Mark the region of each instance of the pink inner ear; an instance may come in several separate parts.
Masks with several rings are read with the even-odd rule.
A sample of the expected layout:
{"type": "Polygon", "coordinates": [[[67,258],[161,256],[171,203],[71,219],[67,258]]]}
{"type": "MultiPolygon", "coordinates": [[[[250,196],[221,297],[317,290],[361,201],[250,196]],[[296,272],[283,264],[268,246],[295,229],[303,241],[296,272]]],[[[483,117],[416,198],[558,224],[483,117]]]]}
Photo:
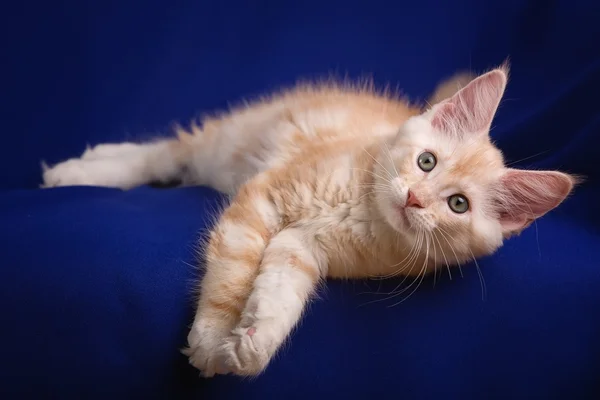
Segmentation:
{"type": "Polygon", "coordinates": [[[522,230],[534,220],[542,216],[560,204],[572,190],[573,180],[567,175],[559,172],[549,171],[532,171],[509,169],[502,179],[504,193],[500,200],[500,221],[505,230],[514,231],[522,230]]]}
{"type": "Polygon", "coordinates": [[[488,129],[505,89],[507,77],[504,71],[497,69],[483,75],[475,79],[449,99],[441,103],[435,112],[432,119],[432,125],[437,129],[443,132],[450,133],[459,133],[463,132],[474,133],[478,133],[488,129]]]}
{"type": "Polygon", "coordinates": [[[436,112],[431,122],[433,127],[443,132],[452,133],[457,126],[465,126],[468,122],[465,114],[452,102],[448,101],[448,102],[441,104],[439,109],[436,112]]]}

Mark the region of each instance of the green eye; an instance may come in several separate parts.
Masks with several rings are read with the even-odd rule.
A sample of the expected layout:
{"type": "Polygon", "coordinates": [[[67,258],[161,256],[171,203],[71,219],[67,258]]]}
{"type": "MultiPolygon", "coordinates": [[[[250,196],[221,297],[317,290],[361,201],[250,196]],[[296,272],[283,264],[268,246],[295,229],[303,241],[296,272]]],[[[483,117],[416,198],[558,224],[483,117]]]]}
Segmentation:
{"type": "Polygon", "coordinates": [[[456,213],[461,214],[466,212],[469,208],[469,203],[466,197],[460,194],[456,194],[449,197],[448,198],[448,204],[451,210],[456,213]]]}
{"type": "Polygon", "coordinates": [[[437,163],[436,157],[430,152],[424,152],[419,155],[418,160],[418,166],[425,172],[429,172],[434,169],[437,163]]]}

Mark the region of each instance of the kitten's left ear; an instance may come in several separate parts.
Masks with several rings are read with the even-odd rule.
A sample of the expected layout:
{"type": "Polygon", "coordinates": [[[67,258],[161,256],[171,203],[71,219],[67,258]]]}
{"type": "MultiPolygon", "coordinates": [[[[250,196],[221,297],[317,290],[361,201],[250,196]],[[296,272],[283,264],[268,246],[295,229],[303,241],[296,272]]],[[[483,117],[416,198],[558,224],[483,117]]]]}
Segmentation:
{"type": "Polygon", "coordinates": [[[502,227],[504,236],[508,237],[519,233],[526,228],[536,219],[547,213],[562,203],[572,190],[576,182],[576,178],[567,174],[555,171],[535,171],[512,169],[507,169],[500,181],[500,189],[496,200],[499,207],[499,221],[502,227]]]}
{"type": "Polygon", "coordinates": [[[450,98],[434,106],[431,112],[431,123],[433,127],[445,133],[462,135],[463,134],[487,133],[506,87],[508,76],[507,67],[504,66],[493,70],[476,78],[450,98]]]}

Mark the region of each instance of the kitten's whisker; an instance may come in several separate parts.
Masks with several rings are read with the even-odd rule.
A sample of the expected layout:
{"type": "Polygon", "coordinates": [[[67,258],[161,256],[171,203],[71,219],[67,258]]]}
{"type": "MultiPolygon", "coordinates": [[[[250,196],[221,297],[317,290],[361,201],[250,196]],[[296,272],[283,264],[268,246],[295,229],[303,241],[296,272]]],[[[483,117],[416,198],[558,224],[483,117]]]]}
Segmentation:
{"type": "Polygon", "coordinates": [[[390,177],[386,178],[372,171],[371,171],[364,169],[352,167],[351,170],[357,170],[365,172],[370,174],[375,177],[379,178],[385,182],[391,182],[391,181],[390,177]]]}
{"type": "Polygon", "coordinates": [[[417,263],[419,254],[421,254],[421,251],[425,236],[425,232],[420,229],[418,239],[419,239],[418,243],[418,247],[416,252],[407,265],[400,269],[399,269],[398,273],[406,269],[407,266],[410,265],[410,268],[408,272],[404,277],[404,279],[389,293],[393,296],[388,297],[388,299],[395,297],[400,294],[407,290],[411,285],[399,291],[398,290],[410,276],[411,271],[417,263]]]}
{"type": "Polygon", "coordinates": [[[369,188],[369,187],[382,189],[386,189],[392,191],[393,189],[392,187],[386,184],[376,183],[374,184],[360,184],[356,186],[358,187],[362,187],[369,188]]]}
{"type": "MultiPolygon", "coordinates": [[[[417,253],[417,252],[419,245],[420,232],[418,230],[417,235],[417,240],[414,241],[408,254],[404,259],[397,263],[392,265],[388,266],[388,268],[394,268],[403,263],[408,259],[413,257],[415,255],[412,253],[417,253]]],[[[400,239],[400,235],[397,231],[396,236],[399,241],[400,239]]],[[[396,273],[395,271],[394,274],[396,273]]]]}
{"type": "MultiPolygon", "coordinates": [[[[406,266],[410,264],[414,258],[418,256],[419,244],[419,240],[420,236],[418,232],[417,240],[413,244],[407,256],[401,261],[395,264],[388,267],[389,269],[394,268],[402,264],[406,261],[406,265],[403,267],[388,274],[382,275],[377,276],[378,279],[388,279],[396,276],[402,273],[406,266]]],[[[399,237],[399,233],[397,236],[399,237]]]]}
{"type": "Polygon", "coordinates": [[[547,153],[550,150],[545,150],[530,156],[514,161],[511,162],[506,164],[506,167],[510,167],[512,165],[528,160],[534,158],[543,154],[547,153]]]}
{"type": "Polygon", "coordinates": [[[384,141],[384,143],[383,143],[386,149],[391,165],[393,166],[396,177],[399,177],[399,174],[393,159],[391,153],[391,152],[387,144],[388,143],[384,141]]]}
{"type": "MultiPolygon", "coordinates": [[[[461,278],[464,278],[461,265],[460,260],[455,251],[450,241],[446,235],[451,236],[445,230],[440,227],[436,227],[440,233],[442,237],[446,242],[454,255],[456,264],[459,269],[459,272],[461,276],[461,278]]],[[[449,275],[450,273],[450,268],[448,267],[449,275]]],[[[452,279],[451,276],[450,279],[452,279]]]]}
{"type": "MultiPolygon", "coordinates": [[[[402,293],[406,288],[398,293],[398,289],[403,285],[406,280],[410,275],[410,273],[416,264],[418,257],[416,258],[411,258],[411,261],[404,266],[400,271],[406,269],[406,267],[410,266],[410,269],[399,284],[390,292],[386,293],[376,293],[378,294],[387,295],[388,297],[382,299],[378,299],[370,301],[364,304],[365,305],[388,300],[402,293]]],[[[420,231],[417,234],[417,240],[416,242],[417,246],[422,242],[423,236],[420,231]]],[[[420,251],[420,247],[415,247],[416,251],[415,253],[418,254],[420,251]]]]}
{"type": "MultiPolygon", "coordinates": [[[[449,278],[452,282],[452,276],[451,269],[449,263],[446,263],[447,270],[449,277],[449,278]]],[[[442,237],[446,242],[452,251],[454,252],[453,248],[452,247],[447,238],[443,235],[441,231],[439,231],[442,236],[442,237]]],[[[456,253],[455,256],[456,258],[456,253]]]]}
{"type": "Polygon", "coordinates": [[[432,242],[434,253],[434,260],[433,283],[433,287],[435,288],[436,281],[437,277],[437,249],[435,245],[435,241],[433,241],[433,234],[432,237],[432,242]]]}
{"type": "Polygon", "coordinates": [[[374,157],[369,152],[364,146],[363,149],[378,165],[384,170],[388,177],[388,181],[389,180],[393,179],[393,175],[374,157]]]}
{"type": "MultiPolygon", "coordinates": [[[[394,307],[402,303],[410,298],[418,289],[421,285],[424,279],[426,274],[429,254],[429,237],[425,233],[426,245],[426,256],[424,260],[423,264],[419,272],[419,273],[415,279],[406,289],[410,288],[417,280],[419,280],[418,284],[414,288],[409,294],[409,295],[404,298],[400,301],[388,307],[394,307]]],[[[397,295],[391,296],[396,297],[397,295]]]]}
{"type": "Polygon", "coordinates": [[[521,203],[526,205],[530,212],[531,217],[532,217],[535,228],[536,236],[536,241],[538,250],[538,254],[541,261],[542,256],[541,253],[541,249],[539,241],[539,231],[537,223],[537,219],[534,214],[529,203],[527,203],[521,202],[521,203]]]}
{"type": "Polygon", "coordinates": [[[384,186],[390,188],[394,187],[388,182],[386,181],[383,182],[379,182],[363,183],[358,184],[357,186],[378,186],[376,185],[384,186]]]}
{"type": "MultiPolygon", "coordinates": [[[[422,247],[423,235],[423,231],[419,230],[417,234],[417,239],[411,251],[410,257],[408,261],[407,260],[407,265],[409,265],[416,262],[420,253],[422,247]]],[[[389,275],[390,277],[397,276],[405,270],[407,266],[406,265],[389,275]]],[[[404,260],[399,263],[390,266],[390,268],[394,268],[401,264],[404,260]]]]}
{"type": "Polygon", "coordinates": [[[448,260],[446,256],[442,245],[438,237],[437,236],[435,231],[431,231],[433,232],[433,236],[438,243],[442,252],[443,257],[450,277],[450,279],[452,279],[451,277],[450,266],[448,260]]]}
{"type": "Polygon", "coordinates": [[[389,190],[375,190],[363,194],[360,196],[359,196],[358,200],[359,202],[365,197],[369,196],[373,194],[381,193],[385,194],[384,198],[392,198],[391,193],[390,194],[389,190]]]}
{"type": "Polygon", "coordinates": [[[475,264],[479,277],[482,291],[482,301],[485,301],[487,297],[487,286],[484,279],[483,274],[478,264],[477,260],[471,250],[469,249],[470,254],[471,252],[472,259],[475,264]]]}

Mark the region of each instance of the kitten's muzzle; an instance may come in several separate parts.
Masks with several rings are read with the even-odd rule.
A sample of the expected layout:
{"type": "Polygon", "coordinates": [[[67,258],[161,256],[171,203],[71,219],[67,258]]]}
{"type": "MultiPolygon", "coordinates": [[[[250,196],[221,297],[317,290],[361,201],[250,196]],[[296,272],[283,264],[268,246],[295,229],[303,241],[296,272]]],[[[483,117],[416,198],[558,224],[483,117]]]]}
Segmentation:
{"type": "Polygon", "coordinates": [[[409,189],[408,192],[407,196],[407,200],[405,206],[406,207],[424,208],[417,196],[414,193],[414,192],[409,189]]]}

